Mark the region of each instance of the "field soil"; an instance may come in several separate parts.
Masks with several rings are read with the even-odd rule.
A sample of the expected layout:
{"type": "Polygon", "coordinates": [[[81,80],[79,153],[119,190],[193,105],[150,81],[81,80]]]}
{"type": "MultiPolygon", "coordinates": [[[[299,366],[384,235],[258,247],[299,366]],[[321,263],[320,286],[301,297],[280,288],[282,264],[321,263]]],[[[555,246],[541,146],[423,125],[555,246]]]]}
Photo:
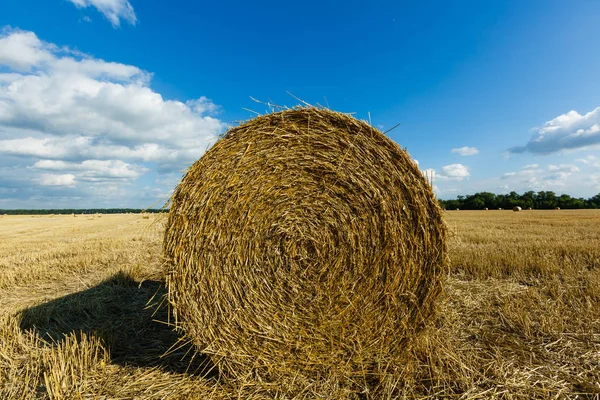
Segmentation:
{"type": "Polygon", "coordinates": [[[136,215],[0,216],[0,399],[166,399],[365,398],[548,399],[600,399],[600,210],[496,211],[448,211],[444,213],[449,232],[450,267],[437,313],[419,339],[407,351],[407,359],[397,376],[369,392],[356,393],[325,379],[303,388],[241,379],[234,381],[220,377],[208,360],[198,354],[173,327],[169,308],[165,302],[164,273],[161,267],[161,247],[165,215],[136,215]]]}

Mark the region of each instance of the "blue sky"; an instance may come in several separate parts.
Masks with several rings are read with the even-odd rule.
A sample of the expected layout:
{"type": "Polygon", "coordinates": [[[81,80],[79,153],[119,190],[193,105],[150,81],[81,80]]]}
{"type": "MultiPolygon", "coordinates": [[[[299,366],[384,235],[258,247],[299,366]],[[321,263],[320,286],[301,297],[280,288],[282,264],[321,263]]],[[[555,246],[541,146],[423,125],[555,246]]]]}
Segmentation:
{"type": "Polygon", "coordinates": [[[442,199],[483,190],[499,193],[547,190],[589,198],[600,190],[600,1],[549,1],[300,2],[218,2],[134,0],[3,0],[0,4],[0,208],[91,207],[146,207],[164,202],[186,168],[228,127],[254,115],[244,109],[266,112],[268,107],[251,101],[250,97],[290,107],[298,103],[286,90],[309,103],[321,103],[341,112],[352,112],[383,130],[402,123],[388,135],[411,153],[422,169],[434,171],[436,192],[442,199]]]}

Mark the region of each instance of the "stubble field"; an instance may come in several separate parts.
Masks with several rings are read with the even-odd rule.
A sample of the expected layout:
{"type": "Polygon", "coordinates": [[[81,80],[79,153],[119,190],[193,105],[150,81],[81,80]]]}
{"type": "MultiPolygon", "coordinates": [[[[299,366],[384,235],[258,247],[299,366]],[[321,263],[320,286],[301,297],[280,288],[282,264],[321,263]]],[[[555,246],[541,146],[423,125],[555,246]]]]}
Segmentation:
{"type": "Polygon", "coordinates": [[[325,382],[291,392],[283,386],[223,380],[170,326],[169,310],[163,299],[164,290],[160,258],[164,216],[108,215],[91,219],[85,216],[5,216],[0,219],[0,399],[61,399],[84,398],[102,399],[275,398],[381,398],[384,394],[391,398],[563,398],[600,399],[600,210],[566,211],[532,211],[450,211],[445,214],[450,233],[450,270],[437,314],[417,343],[408,350],[403,375],[398,377],[393,392],[353,394],[325,382]]]}

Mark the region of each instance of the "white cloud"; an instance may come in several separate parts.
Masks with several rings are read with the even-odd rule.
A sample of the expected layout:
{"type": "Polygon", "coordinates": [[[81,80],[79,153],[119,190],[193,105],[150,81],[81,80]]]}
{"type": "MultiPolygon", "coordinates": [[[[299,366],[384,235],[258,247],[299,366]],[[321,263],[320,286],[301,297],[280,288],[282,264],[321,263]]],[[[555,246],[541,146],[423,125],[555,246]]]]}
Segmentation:
{"type": "Polygon", "coordinates": [[[136,25],[137,19],[134,10],[128,0],[67,0],[69,1],[79,8],[94,7],[108,19],[114,27],[120,26],[121,19],[126,21],[132,25],[136,25]]]}
{"type": "Polygon", "coordinates": [[[169,147],[155,143],[144,143],[133,146],[128,146],[106,142],[99,138],[79,136],[52,137],[33,137],[29,136],[24,138],[0,140],[0,153],[21,156],[28,156],[47,159],[69,160],[73,161],[93,158],[98,159],[112,159],[117,158],[170,165],[181,165],[194,161],[204,152],[205,148],[196,146],[185,149],[169,147]]]}
{"type": "Polygon", "coordinates": [[[549,165],[548,168],[549,171],[554,172],[568,173],[569,174],[580,171],[579,167],[575,165],[563,164],[559,164],[561,165],[549,165]]]}
{"type": "Polygon", "coordinates": [[[75,186],[75,176],[72,174],[41,174],[38,179],[40,185],[45,186],[64,186],[71,187],[75,186]]]}
{"type": "Polygon", "coordinates": [[[201,98],[202,108],[195,102],[192,107],[177,101],[165,100],[157,93],[151,90],[135,70],[124,65],[115,65],[111,63],[68,60],[62,59],[53,63],[53,69],[43,72],[21,76],[12,81],[0,86],[0,126],[31,129],[59,136],[83,134],[89,137],[99,137],[123,144],[133,144],[150,141],[177,148],[204,147],[224,128],[224,124],[216,118],[200,113],[213,108],[207,99],[201,98]]]}
{"type": "Polygon", "coordinates": [[[558,165],[549,165],[548,170],[551,174],[543,177],[542,180],[551,186],[556,187],[563,187],[567,185],[568,181],[573,174],[580,171],[579,167],[574,165],[566,164],[562,164],[558,165]]]}
{"type": "Polygon", "coordinates": [[[463,146],[465,147],[451,149],[451,152],[454,153],[458,154],[462,156],[470,156],[475,155],[479,153],[479,150],[474,147],[473,147],[463,146]]]}
{"type": "Polygon", "coordinates": [[[585,164],[589,164],[594,162],[597,158],[593,155],[589,155],[588,157],[576,159],[576,161],[585,164]]]}
{"type": "Polygon", "coordinates": [[[591,189],[589,182],[589,175],[582,171],[577,165],[571,164],[551,164],[544,168],[539,168],[538,163],[525,166],[522,170],[515,172],[508,172],[501,175],[500,179],[508,183],[512,190],[521,191],[534,190],[538,191],[542,190],[559,191],[573,195],[582,188],[591,189]]]}
{"type": "MultiPolygon", "coordinates": [[[[15,167],[18,172],[0,175],[0,186],[6,186],[9,179],[15,186],[15,176],[26,182],[51,187],[82,190],[76,195],[64,196],[65,201],[80,196],[89,196],[93,193],[106,193],[102,182],[113,181],[115,186],[126,185],[146,174],[177,174],[199,158],[228,126],[214,115],[220,108],[204,96],[184,102],[165,99],[150,87],[152,74],[135,66],[106,61],[42,41],[32,32],[4,29],[0,34],[0,167],[15,167]],[[63,175],[47,174],[38,177],[31,175],[36,171],[62,171],[63,175]]],[[[32,188],[32,196],[43,196],[32,188]]],[[[123,193],[122,188],[112,194],[123,193]]],[[[167,192],[172,188],[163,188],[167,192]]]]}
{"type": "MultiPolygon", "coordinates": [[[[32,67],[47,61],[52,57],[48,50],[44,49],[45,45],[41,42],[33,32],[9,31],[5,29],[0,34],[0,65],[4,65],[16,71],[23,72],[30,71],[32,67]]],[[[4,74],[3,79],[9,79],[11,76],[4,74]]],[[[11,74],[13,78],[20,76],[16,74],[11,74]]]]}
{"type": "Polygon", "coordinates": [[[95,181],[116,179],[119,180],[134,180],[138,178],[140,174],[148,170],[143,167],[129,164],[119,160],[86,160],[80,163],[67,162],[58,160],[39,160],[32,167],[36,169],[59,171],[71,171],[77,174],[77,180],[84,180],[95,181]]]}
{"type": "Polygon", "coordinates": [[[529,152],[543,154],[548,154],[569,149],[582,149],[597,145],[600,145],[600,107],[599,107],[583,115],[573,110],[565,114],[559,116],[547,122],[541,128],[536,128],[536,132],[530,140],[525,146],[515,147],[509,150],[511,153],[518,153],[529,152]]]}
{"type": "MultiPolygon", "coordinates": [[[[510,172],[504,173],[501,177],[501,179],[507,179],[515,177],[529,177],[537,175],[543,172],[543,170],[542,169],[538,169],[539,165],[537,164],[529,164],[531,165],[527,165],[517,172],[510,172]]],[[[528,178],[526,179],[530,179],[532,178],[528,178]]]]}
{"type": "Polygon", "coordinates": [[[7,130],[25,129],[37,133],[37,137],[29,136],[24,138],[0,140],[0,152],[53,158],[75,153],[100,153],[96,158],[127,157],[156,161],[189,162],[192,154],[196,160],[225,128],[225,123],[207,114],[218,109],[206,96],[184,103],[173,100],[165,100],[148,86],[152,75],[134,66],[104,61],[87,56],[75,57],[71,52],[58,51],[56,46],[42,42],[31,32],[11,31],[0,37],[0,64],[19,70],[22,73],[3,74],[0,80],[0,138],[8,136],[7,130]],[[30,73],[23,73],[35,69],[30,73]]]}
{"type": "Polygon", "coordinates": [[[591,167],[600,167],[600,159],[594,155],[590,155],[584,158],[576,159],[576,161],[591,167]]]}
{"type": "Polygon", "coordinates": [[[592,175],[588,177],[590,182],[596,189],[596,190],[600,190],[600,175],[592,175]]]}
{"type": "Polygon", "coordinates": [[[469,177],[470,175],[467,167],[461,164],[452,164],[442,167],[440,173],[436,174],[436,178],[437,177],[443,180],[462,180],[469,177]]]}

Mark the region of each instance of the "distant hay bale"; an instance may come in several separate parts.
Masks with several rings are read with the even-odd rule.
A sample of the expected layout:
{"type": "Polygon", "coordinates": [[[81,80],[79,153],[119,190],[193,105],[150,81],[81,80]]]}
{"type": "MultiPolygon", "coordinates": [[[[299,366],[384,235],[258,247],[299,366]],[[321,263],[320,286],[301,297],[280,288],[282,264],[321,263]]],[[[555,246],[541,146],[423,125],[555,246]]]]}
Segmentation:
{"type": "Polygon", "coordinates": [[[78,216],[74,213],[73,212],[72,217],[76,217],[78,216]]]}
{"type": "Polygon", "coordinates": [[[498,210],[504,210],[502,208],[498,208],[498,210]]]}
{"type": "Polygon", "coordinates": [[[173,195],[163,244],[169,296],[179,326],[199,349],[210,356],[223,375],[235,378],[250,375],[269,381],[320,377],[363,378],[372,381],[374,376],[383,376],[391,365],[401,365],[407,342],[421,329],[432,312],[446,268],[445,228],[440,208],[430,186],[406,152],[373,127],[350,116],[324,109],[301,108],[264,115],[231,129],[189,169],[173,195]]]}
{"type": "Polygon", "coordinates": [[[487,206],[486,208],[484,208],[485,211],[489,211],[488,210],[487,206]]]}
{"type": "Polygon", "coordinates": [[[554,210],[560,210],[560,207],[555,207],[554,210]]]}
{"type": "Polygon", "coordinates": [[[522,211],[522,208],[519,206],[514,206],[512,210],[516,212],[521,211],[522,211]]]}
{"type": "Polygon", "coordinates": [[[142,218],[144,219],[148,219],[150,218],[149,214],[142,214],[142,218]]]}
{"type": "Polygon", "coordinates": [[[532,207],[528,207],[527,210],[532,210],[532,207]]]}
{"type": "Polygon", "coordinates": [[[461,209],[457,208],[454,210],[458,211],[461,209]]]}

